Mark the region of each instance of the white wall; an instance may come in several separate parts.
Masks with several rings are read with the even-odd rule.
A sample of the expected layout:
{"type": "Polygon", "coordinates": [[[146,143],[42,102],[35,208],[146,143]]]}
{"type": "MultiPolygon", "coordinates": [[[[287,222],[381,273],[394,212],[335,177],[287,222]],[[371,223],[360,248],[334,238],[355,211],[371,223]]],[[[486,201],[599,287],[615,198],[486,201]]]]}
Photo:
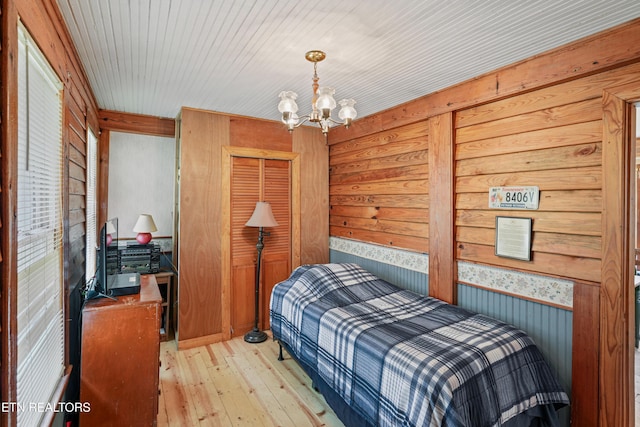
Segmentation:
{"type": "Polygon", "coordinates": [[[108,218],[118,217],[118,239],[133,239],[136,235],[132,229],[140,213],[147,213],[152,215],[158,230],[152,234],[154,239],[173,236],[174,183],[175,171],[175,139],[171,138],[115,132],[111,132],[110,137],[108,194],[108,218]]]}

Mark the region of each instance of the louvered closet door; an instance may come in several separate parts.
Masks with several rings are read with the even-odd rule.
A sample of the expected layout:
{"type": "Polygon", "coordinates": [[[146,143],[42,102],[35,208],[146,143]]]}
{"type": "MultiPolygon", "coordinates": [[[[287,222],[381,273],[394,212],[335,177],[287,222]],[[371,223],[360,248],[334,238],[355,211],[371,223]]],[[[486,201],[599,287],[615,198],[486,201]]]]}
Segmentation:
{"type": "Polygon", "coordinates": [[[260,296],[263,316],[261,318],[262,329],[270,328],[269,319],[269,306],[271,292],[275,284],[289,277],[291,269],[291,170],[289,161],[277,160],[265,160],[264,179],[264,185],[263,189],[264,201],[270,202],[274,216],[279,225],[271,231],[271,235],[265,238],[265,249],[263,253],[263,264],[261,268],[263,276],[263,284],[260,296]]]}
{"type": "Polygon", "coordinates": [[[256,246],[258,235],[258,229],[244,226],[253,212],[257,201],[265,201],[271,204],[274,215],[279,227],[264,229],[271,234],[264,237],[264,246],[262,257],[260,296],[260,325],[262,329],[268,328],[268,309],[270,293],[275,283],[289,276],[290,270],[291,246],[290,213],[290,162],[282,160],[270,160],[254,158],[233,157],[231,172],[231,296],[231,320],[232,336],[242,335],[254,327],[255,279],[257,256],[256,246]]]}

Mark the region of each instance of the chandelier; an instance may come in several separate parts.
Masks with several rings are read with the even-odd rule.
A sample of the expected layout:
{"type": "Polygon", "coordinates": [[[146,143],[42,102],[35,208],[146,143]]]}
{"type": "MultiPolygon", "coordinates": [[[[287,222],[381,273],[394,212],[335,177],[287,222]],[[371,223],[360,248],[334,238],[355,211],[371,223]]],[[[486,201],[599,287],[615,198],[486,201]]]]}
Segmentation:
{"type": "Polygon", "coordinates": [[[322,130],[323,134],[326,136],[331,126],[335,124],[344,124],[347,129],[350,126],[357,113],[354,107],[355,99],[343,99],[337,103],[341,106],[338,116],[341,121],[334,120],[331,116],[333,110],[336,106],[336,102],[333,96],[336,89],[329,87],[320,87],[318,83],[319,79],[317,73],[317,63],[325,59],[326,56],[324,52],[317,50],[311,50],[304,55],[306,59],[314,64],[312,108],[310,113],[301,117],[297,116],[298,106],[296,102],[297,94],[291,91],[283,91],[279,94],[280,100],[278,105],[278,109],[282,114],[282,120],[290,132],[307,121],[318,124],[322,130]]]}

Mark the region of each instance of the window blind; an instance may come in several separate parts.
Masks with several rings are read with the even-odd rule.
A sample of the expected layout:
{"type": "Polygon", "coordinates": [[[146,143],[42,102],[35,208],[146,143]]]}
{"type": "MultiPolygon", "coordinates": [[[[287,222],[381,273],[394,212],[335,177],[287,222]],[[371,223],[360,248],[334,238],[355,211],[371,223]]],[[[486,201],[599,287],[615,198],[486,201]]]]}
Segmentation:
{"type": "Polygon", "coordinates": [[[46,405],[50,400],[64,371],[64,327],[62,289],[63,285],[62,208],[62,116],[61,83],[23,27],[18,30],[19,35],[18,70],[18,154],[17,269],[18,273],[17,294],[18,309],[17,318],[17,402],[26,409],[18,412],[18,425],[38,425],[45,413],[32,405],[46,405]]]}
{"type": "Polygon", "coordinates": [[[94,277],[96,269],[97,224],[97,139],[90,129],[87,132],[87,166],[86,173],[87,177],[86,184],[86,245],[85,249],[86,255],[86,265],[85,278],[88,281],[94,277]]]}

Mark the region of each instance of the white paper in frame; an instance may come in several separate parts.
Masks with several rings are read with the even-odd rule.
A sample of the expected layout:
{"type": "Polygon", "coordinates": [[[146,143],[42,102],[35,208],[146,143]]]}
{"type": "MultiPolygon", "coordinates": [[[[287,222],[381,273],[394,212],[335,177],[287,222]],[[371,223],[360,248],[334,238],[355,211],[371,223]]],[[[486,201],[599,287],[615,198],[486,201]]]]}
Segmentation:
{"type": "Polygon", "coordinates": [[[497,256],[510,258],[527,261],[531,261],[532,222],[532,218],[522,218],[516,217],[496,216],[495,245],[495,255],[497,256]]]}

